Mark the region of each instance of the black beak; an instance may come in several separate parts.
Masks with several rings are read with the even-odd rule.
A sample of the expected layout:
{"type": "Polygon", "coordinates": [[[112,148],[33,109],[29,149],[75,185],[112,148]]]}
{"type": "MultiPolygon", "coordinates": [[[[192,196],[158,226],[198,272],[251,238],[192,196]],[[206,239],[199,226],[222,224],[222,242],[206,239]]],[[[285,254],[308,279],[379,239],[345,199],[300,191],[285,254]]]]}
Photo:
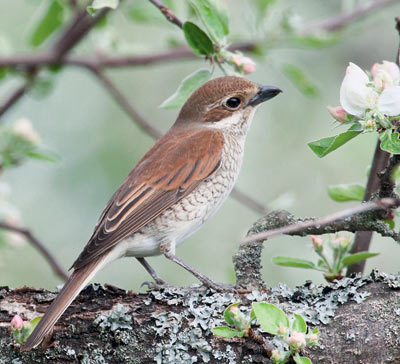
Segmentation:
{"type": "Polygon", "coordinates": [[[283,91],[281,89],[271,86],[260,86],[259,92],[249,101],[248,106],[255,106],[274,97],[283,91]]]}

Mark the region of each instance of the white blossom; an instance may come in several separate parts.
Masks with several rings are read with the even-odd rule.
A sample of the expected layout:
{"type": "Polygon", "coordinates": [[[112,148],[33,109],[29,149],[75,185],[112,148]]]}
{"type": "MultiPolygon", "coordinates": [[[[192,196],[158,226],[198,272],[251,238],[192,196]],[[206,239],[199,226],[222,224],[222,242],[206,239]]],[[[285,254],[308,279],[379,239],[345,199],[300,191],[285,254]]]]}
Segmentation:
{"type": "Polygon", "coordinates": [[[345,111],[353,116],[363,117],[367,110],[376,110],[388,116],[394,116],[400,114],[400,86],[398,85],[400,72],[396,65],[389,62],[384,61],[383,65],[375,66],[372,73],[375,75],[375,79],[379,81],[385,87],[380,94],[377,89],[373,87],[367,74],[359,67],[353,63],[350,63],[346,70],[346,74],[343,80],[340,91],[340,102],[345,111]],[[396,70],[393,65],[398,69],[396,70]]]}
{"type": "Polygon", "coordinates": [[[37,146],[40,142],[40,136],[36,130],[34,128],[31,121],[29,119],[25,118],[21,118],[16,121],[13,130],[15,134],[37,146]]]}

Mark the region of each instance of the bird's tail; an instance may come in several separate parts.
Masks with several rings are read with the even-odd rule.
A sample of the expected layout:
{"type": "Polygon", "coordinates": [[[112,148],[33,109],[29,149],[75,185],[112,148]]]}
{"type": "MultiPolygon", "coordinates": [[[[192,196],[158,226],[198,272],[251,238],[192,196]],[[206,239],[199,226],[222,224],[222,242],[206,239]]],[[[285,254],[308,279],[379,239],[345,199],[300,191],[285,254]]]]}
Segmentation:
{"type": "Polygon", "coordinates": [[[21,347],[21,351],[28,351],[40,344],[43,339],[52,331],[53,326],[79,293],[94,276],[107,262],[106,256],[102,255],[87,265],[74,271],[56,298],[48,308],[45,314],[27,340],[21,347]]]}

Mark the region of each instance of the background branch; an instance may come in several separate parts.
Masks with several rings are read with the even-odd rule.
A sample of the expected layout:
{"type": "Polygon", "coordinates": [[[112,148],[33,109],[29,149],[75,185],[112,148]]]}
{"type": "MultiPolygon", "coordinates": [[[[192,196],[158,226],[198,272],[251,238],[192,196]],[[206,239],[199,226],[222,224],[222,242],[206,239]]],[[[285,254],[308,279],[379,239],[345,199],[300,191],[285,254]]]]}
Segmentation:
{"type": "Polygon", "coordinates": [[[350,11],[343,13],[337,15],[323,20],[312,23],[300,32],[308,35],[322,31],[330,32],[331,31],[337,31],[341,29],[353,21],[364,17],[368,14],[373,11],[390,5],[399,1],[397,0],[372,0],[367,3],[363,3],[350,11]]]}
{"type": "Polygon", "coordinates": [[[0,222],[0,228],[20,234],[24,236],[41,254],[47,261],[53,270],[55,274],[61,278],[64,282],[68,279],[68,275],[66,271],[62,267],[60,263],[56,259],[39,239],[34,236],[31,231],[25,228],[18,227],[4,222],[0,222]]]}
{"type": "Polygon", "coordinates": [[[182,29],[183,27],[183,22],[173,13],[171,9],[170,9],[164,4],[161,1],[157,0],[149,0],[150,2],[160,9],[160,10],[166,18],[167,20],[176,25],[180,28],[182,29]]]}

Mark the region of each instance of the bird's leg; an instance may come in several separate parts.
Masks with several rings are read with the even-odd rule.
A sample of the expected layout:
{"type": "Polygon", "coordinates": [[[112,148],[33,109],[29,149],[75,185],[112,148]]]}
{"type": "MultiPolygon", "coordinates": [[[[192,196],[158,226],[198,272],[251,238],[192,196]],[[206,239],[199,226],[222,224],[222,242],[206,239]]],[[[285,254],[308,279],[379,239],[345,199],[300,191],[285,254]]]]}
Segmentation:
{"type": "Polygon", "coordinates": [[[140,257],[136,257],[136,258],[142,265],[151,276],[157,284],[157,285],[166,286],[167,284],[166,282],[159,277],[155,271],[145,259],[146,258],[140,257]]]}
{"type": "Polygon", "coordinates": [[[165,256],[165,257],[179,265],[189,272],[202,282],[205,285],[217,291],[223,291],[232,290],[232,287],[225,285],[219,284],[213,281],[209,278],[203,274],[199,272],[187,264],[182,260],[175,255],[175,244],[170,242],[160,244],[160,250],[165,256]]]}

